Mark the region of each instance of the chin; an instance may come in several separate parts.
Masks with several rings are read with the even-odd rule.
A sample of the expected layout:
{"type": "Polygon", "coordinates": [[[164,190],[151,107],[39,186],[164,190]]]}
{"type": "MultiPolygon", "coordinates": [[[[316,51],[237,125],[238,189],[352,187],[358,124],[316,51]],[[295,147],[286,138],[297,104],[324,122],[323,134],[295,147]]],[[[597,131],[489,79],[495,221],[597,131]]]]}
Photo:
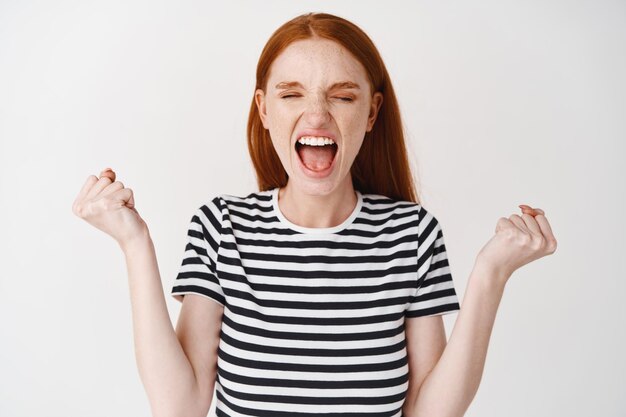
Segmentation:
{"type": "Polygon", "coordinates": [[[295,179],[291,176],[289,180],[292,184],[290,185],[307,195],[324,196],[330,194],[337,188],[338,184],[336,180],[331,179],[317,180],[318,181],[305,178],[301,178],[295,179]]]}
{"type": "Polygon", "coordinates": [[[335,181],[326,181],[316,182],[308,180],[301,180],[298,184],[294,184],[303,192],[309,195],[323,196],[332,193],[336,187],[335,181]]]}

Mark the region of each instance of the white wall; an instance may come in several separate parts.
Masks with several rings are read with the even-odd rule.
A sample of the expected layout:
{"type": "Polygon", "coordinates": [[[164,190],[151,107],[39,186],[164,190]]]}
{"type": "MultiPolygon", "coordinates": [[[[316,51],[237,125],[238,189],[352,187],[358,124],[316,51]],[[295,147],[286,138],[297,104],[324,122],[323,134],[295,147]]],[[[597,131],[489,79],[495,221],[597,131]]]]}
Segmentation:
{"type": "MultiPolygon", "coordinates": [[[[544,208],[560,245],[555,254],[518,270],[509,282],[495,323],[482,384],[466,416],[622,416],[626,414],[625,272],[624,167],[626,128],[626,3],[619,1],[573,1],[387,2],[389,9],[381,9],[381,1],[229,1],[59,1],[0,0],[0,416],[150,416],[149,405],[136,368],[124,257],[114,240],[73,215],[71,205],[86,177],[110,165],[134,192],[138,209],[149,225],[156,248],[165,294],[169,291],[183,255],[187,222],[198,205],[217,193],[241,195],[257,190],[245,143],[245,126],[254,85],[255,66],[264,43],[280,24],[306,11],[325,11],[343,16],[361,26],[372,37],[386,62],[398,94],[414,160],[418,163],[424,203],[441,220],[458,293],[462,298],[476,253],[493,233],[497,218],[519,212],[518,203],[544,208]]],[[[167,294],[172,321],[176,321],[181,305],[167,294]]],[[[444,316],[449,335],[458,315],[444,316]]]]}

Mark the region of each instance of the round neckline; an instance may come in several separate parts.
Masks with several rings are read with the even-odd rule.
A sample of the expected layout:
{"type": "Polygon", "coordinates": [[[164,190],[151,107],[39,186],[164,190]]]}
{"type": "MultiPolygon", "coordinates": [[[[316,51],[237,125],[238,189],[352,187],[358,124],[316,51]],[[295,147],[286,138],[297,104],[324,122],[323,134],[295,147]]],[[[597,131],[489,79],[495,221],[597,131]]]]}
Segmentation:
{"type": "Polygon", "coordinates": [[[363,196],[359,191],[355,189],[355,192],[357,196],[357,203],[351,214],[340,224],[332,227],[316,228],[306,227],[298,225],[288,220],[281,211],[278,204],[278,194],[280,187],[276,187],[271,191],[272,207],[275,215],[279,220],[282,223],[292,230],[307,234],[333,234],[341,231],[348,227],[360,213],[363,203],[363,196]]]}

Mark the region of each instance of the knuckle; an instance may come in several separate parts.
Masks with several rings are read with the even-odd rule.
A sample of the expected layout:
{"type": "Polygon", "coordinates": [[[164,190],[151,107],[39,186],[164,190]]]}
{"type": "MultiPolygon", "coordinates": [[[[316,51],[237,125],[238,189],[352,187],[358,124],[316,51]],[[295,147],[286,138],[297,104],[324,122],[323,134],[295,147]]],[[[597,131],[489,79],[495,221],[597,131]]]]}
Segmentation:
{"type": "Polygon", "coordinates": [[[107,198],[103,198],[101,201],[101,207],[104,211],[108,211],[114,208],[111,200],[107,198]]]}
{"type": "Polygon", "coordinates": [[[528,235],[523,233],[522,232],[518,238],[518,240],[519,244],[523,246],[531,246],[532,242],[532,238],[528,235]]]}
{"type": "Polygon", "coordinates": [[[80,217],[83,218],[85,217],[85,209],[84,205],[80,204],[77,204],[75,208],[75,214],[80,217]]]}
{"type": "Polygon", "coordinates": [[[514,229],[510,228],[506,228],[502,231],[504,235],[507,239],[512,240],[514,239],[516,235],[516,231],[514,229]]]}
{"type": "Polygon", "coordinates": [[[557,241],[555,240],[553,240],[548,242],[548,249],[549,253],[553,253],[556,251],[557,247],[557,241]]]}
{"type": "Polygon", "coordinates": [[[536,251],[538,251],[544,247],[545,243],[544,239],[542,238],[543,237],[533,238],[530,244],[531,248],[536,251]]]}
{"type": "Polygon", "coordinates": [[[73,207],[73,213],[77,216],[82,218],[83,216],[84,218],[84,207],[81,205],[77,205],[73,207]]]}

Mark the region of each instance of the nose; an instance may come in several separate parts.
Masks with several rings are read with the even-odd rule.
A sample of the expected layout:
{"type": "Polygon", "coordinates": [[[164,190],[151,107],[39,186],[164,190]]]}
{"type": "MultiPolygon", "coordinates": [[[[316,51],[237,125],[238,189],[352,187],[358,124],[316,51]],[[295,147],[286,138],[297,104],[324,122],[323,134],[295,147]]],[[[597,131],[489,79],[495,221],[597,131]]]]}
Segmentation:
{"type": "Polygon", "coordinates": [[[330,120],[329,108],[329,104],[324,96],[316,95],[307,100],[304,116],[308,124],[312,126],[323,125],[330,120]]]}

